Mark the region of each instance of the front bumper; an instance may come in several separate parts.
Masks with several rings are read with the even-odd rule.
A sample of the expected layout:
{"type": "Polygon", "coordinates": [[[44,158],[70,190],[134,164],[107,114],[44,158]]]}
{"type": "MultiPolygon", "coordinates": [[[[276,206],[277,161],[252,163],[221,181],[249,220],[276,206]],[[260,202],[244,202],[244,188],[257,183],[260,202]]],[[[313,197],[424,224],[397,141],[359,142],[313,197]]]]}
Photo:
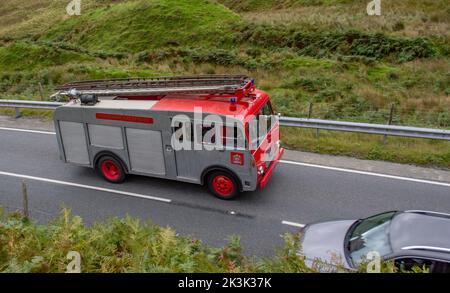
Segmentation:
{"type": "Polygon", "coordinates": [[[274,169],[283,155],[284,153],[284,148],[280,148],[279,151],[278,155],[276,158],[271,164],[263,176],[259,183],[260,187],[260,188],[264,188],[272,175],[274,169]]]}

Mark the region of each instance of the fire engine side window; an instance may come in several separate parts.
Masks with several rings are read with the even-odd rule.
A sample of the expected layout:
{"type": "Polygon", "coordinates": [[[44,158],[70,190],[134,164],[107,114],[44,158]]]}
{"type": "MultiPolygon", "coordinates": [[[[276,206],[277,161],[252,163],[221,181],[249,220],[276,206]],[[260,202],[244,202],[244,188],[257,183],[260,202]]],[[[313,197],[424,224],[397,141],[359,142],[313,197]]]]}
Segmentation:
{"type": "Polygon", "coordinates": [[[236,126],[227,126],[223,128],[224,132],[223,136],[224,144],[229,147],[240,148],[245,148],[245,136],[240,128],[236,126]]]}
{"type": "MultiPolygon", "coordinates": [[[[181,142],[184,141],[184,133],[186,133],[187,134],[186,141],[193,141],[194,133],[194,123],[190,122],[185,123],[179,122],[178,126],[174,127],[173,131],[177,140],[181,142]],[[183,130],[182,127],[186,127],[183,130]]],[[[214,124],[213,122],[212,126],[202,126],[201,124],[197,124],[197,131],[201,131],[201,141],[204,143],[215,143],[215,131],[214,124]],[[210,138],[206,139],[207,137],[206,138],[207,132],[210,138]]]]}
{"type": "Polygon", "coordinates": [[[267,125],[267,131],[269,131],[272,127],[272,118],[271,120],[273,113],[272,107],[270,103],[271,102],[268,102],[262,107],[261,112],[262,113],[258,114],[263,116],[259,119],[261,124],[262,123],[266,123],[267,125]],[[265,120],[267,122],[261,122],[262,121],[261,118],[265,120]]]}
{"type": "MultiPolygon", "coordinates": [[[[227,146],[245,148],[245,135],[239,127],[235,126],[227,126],[223,128],[222,137],[223,141],[227,143],[227,146]]],[[[176,139],[181,142],[184,141],[184,133],[187,133],[186,141],[193,141],[194,133],[194,123],[182,123],[180,122],[177,127],[173,127],[173,131],[176,139]],[[187,129],[180,129],[184,126],[187,129]]],[[[213,122],[211,126],[197,125],[198,129],[197,131],[201,131],[201,142],[215,144],[216,142],[216,130],[215,125],[213,122]]]]}
{"type": "MultiPolygon", "coordinates": [[[[222,129],[222,138],[224,146],[233,147],[245,148],[245,135],[239,127],[235,126],[224,126],[220,129],[222,129]]],[[[202,143],[216,143],[216,130],[214,122],[211,126],[202,126],[202,143]]]]}
{"type": "Polygon", "coordinates": [[[257,149],[257,148],[259,145],[258,126],[258,121],[257,117],[254,117],[249,123],[249,133],[250,139],[251,149],[257,149]]]}
{"type": "Polygon", "coordinates": [[[256,115],[251,121],[249,127],[249,131],[251,142],[252,149],[256,149],[261,144],[265,137],[272,127],[272,119],[273,111],[270,102],[267,102],[256,115]]]}
{"type": "Polygon", "coordinates": [[[201,131],[201,142],[204,143],[209,143],[214,144],[216,140],[215,125],[213,122],[211,126],[199,125],[199,131],[201,131]]]}

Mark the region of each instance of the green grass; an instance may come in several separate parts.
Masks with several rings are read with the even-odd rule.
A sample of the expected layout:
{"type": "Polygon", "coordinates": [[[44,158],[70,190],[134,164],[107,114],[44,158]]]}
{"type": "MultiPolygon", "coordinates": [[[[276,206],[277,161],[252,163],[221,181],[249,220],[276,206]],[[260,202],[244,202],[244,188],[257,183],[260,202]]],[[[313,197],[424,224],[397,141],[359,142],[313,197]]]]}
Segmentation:
{"type": "Polygon", "coordinates": [[[179,0],[158,0],[156,1],[134,1],[119,3],[85,12],[79,17],[67,19],[48,31],[42,36],[43,40],[60,41],[74,43],[87,49],[100,50],[107,50],[123,52],[138,52],[153,48],[158,48],[166,46],[206,46],[214,44],[229,33],[226,29],[227,25],[239,20],[238,16],[229,10],[210,1],[200,0],[185,1],[179,0]]]}
{"type": "Polygon", "coordinates": [[[386,139],[386,144],[383,136],[362,134],[336,132],[320,130],[318,138],[316,129],[299,129],[284,127],[282,130],[282,140],[288,148],[324,154],[340,155],[353,157],[370,160],[379,160],[420,165],[425,166],[435,166],[446,169],[450,168],[450,142],[444,141],[394,137],[390,136],[386,139]]]}
{"type": "MultiPolygon", "coordinates": [[[[391,1],[383,3],[383,16],[369,18],[365,13],[366,0],[325,0],[243,1],[183,0],[83,1],[81,17],[65,15],[65,3],[52,0],[29,1],[5,0],[5,9],[0,10],[0,90],[2,98],[39,99],[38,83],[43,86],[45,95],[50,95],[56,85],[75,80],[119,77],[225,73],[245,73],[255,77],[258,87],[269,92],[277,110],[287,116],[306,117],[310,106],[313,102],[313,117],[318,118],[380,123],[387,123],[391,105],[395,105],[394,124],[450,128],[450,34],[450,12],[444,0],[417,0],[391,1]]],[[[336,134],[337,139],[320,142],[330,144],[320,152],[339,153],[344,144],[347,149],[346,154],[353,154],[345,136],[336,134]]],[[[413,157],[381,156],[395,161],[429,164],[413,157]]],[[[428,148],[446,147],[426,141],[417,156],[428,158],[428,148]]],[[[434,160],[440,166],[449,166],[448,160],[434,160]]],[[[40,115],[35,111],[23,111],[27,115],[40,115]]],[[[370,147],[378,147],[375,141],[370,140],[370,147]]],[[[368,157],[365,150],[359,156],[368,157]]],[[[312,147],[306,149],[319,151],[312,147]]]]}
{"type": "Polygon", "coordinates": [[[273,9],[283,9],[296,7],[309,6],[320,6],[324,5],[326,6],[336,4],[343,4],[352,2],[352,0],[248,0],[244,1],[238,0],[219,0],[218,2],[222,3],[226,6],[238,12],[247,11],[257,11],[273,9]]]}
{"type": "Polygon", "coordinates": [[[22,42],[17,42],[6,44],[0,48],[0,67],[5,71],[31,71],[35,69],[39,69],[66,64],[73,62],[84,62],[93,61],[93,58],[84,54],[43,45],[34,44],[26,42],[22,42]]]}

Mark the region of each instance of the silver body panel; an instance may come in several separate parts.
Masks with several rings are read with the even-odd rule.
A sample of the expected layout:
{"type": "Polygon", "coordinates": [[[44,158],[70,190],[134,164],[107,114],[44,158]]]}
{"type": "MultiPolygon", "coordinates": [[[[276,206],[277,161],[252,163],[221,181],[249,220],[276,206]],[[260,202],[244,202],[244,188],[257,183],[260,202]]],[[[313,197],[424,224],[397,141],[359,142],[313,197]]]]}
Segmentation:
{"type": "Polygon", "coordinates": [[[88,124],[88,129],[90,141],[93,146],[106,148],[117,149],[124,149],[122,133],[121,127],[116,126],[112,126],[93,124],[88,124]]]}
{"type": "Polygon", "coordinates": [[[67,162],[85,165],[89,165],[90,163],[88,152],[86,144],[86,138],[85,131],[83,123],[63,121],[59,121],[59,126],[61,133],[61,138],[67,162]]]}
{"type": "Polygon", "coordinates": [[[137,129],[131,128],[126,128],[126,136],[128,144],[128,151],[130,159],[130,170],[132,171],[151,174],[161,175],[165,175],[166,171],[163,150],[161,135],[159,131],[137,129]]]}

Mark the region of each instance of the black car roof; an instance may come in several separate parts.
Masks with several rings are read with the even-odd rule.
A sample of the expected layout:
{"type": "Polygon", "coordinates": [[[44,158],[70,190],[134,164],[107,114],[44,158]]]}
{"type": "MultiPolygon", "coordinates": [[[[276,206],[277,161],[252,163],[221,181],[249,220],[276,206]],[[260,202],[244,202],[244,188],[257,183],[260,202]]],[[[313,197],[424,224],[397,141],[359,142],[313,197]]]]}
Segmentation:
{"type": "Polygon", "coordinates": [[[408,211],[397,213],[392,220],[390,228],[390,240],[393,251],[396,252],[403,250],[422,250],[438,252],[450,255],[450,215],[424,211],[408,211]]]}

